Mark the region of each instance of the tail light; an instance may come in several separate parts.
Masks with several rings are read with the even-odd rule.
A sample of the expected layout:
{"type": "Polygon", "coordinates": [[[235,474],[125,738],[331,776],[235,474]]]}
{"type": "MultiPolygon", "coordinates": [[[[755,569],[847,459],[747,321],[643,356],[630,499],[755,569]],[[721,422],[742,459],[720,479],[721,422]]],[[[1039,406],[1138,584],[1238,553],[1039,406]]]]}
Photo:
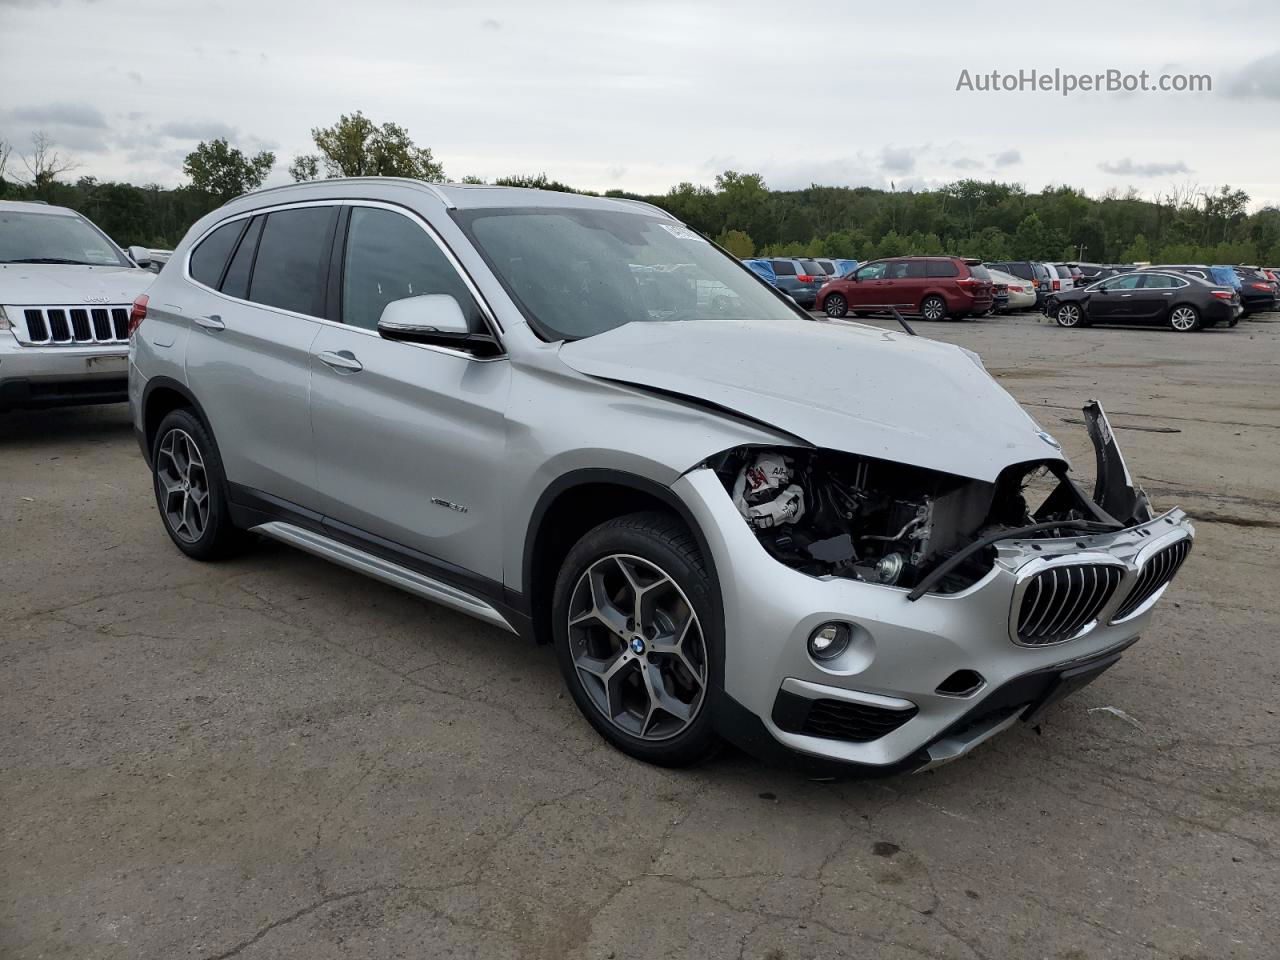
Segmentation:
{"type": "Polygon", "coordinates": [[[801,283],[808,284],[817,282],[818,278],[813,275],[807,274],[797,274],[797,280],[801,283]]]}
{"type": "Polygon", "coordinates": [[[137,297],[133,303],[129,316],[127,332],[130,339],[146,317],[149,298],[147,295],[143,294],[137,297]]]}
{"type": "Polygon", "coordinates": [[[1053,279],[1051,282],[1052,287],[1052,291],[1057,292],[1061,290],[1061,281],[1058,279],[1053,279]]]}
{"type": "Polygon", "coordinates": [[[1024,288],[1019,285],[1013,285],[1008,288],[1013,292],[1022,293],[1024,292],[1024,288]]]}
{"type": "Polygon", "coordinates": [[[1230,291],[1219,290],[1212,291],[1213,296],[1219,299],[1231,301],[1230,300],[1234,299],[1234,293],[1230,291]]]}
{"type": "Polygon", "coordinates": [[[1269,284],[1256,282],[1252,282],[1250,285],[1254,288],[1260,290],[1269,291],[1271,288],[1269,284]]]}

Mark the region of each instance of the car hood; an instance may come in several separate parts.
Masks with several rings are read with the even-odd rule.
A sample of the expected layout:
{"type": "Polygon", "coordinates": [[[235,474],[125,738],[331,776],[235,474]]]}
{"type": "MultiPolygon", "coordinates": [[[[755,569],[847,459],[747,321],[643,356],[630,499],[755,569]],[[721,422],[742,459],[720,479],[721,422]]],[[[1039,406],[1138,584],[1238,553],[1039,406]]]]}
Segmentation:
{"type": "Polygon", "coordinates": [[[22,306],[100,304],[118,305],[131,303],[155,278],[156,274],[143,269],[112,266],[33,264],[0,264],[0,305],[22,306]]]}
{"type": "Polygon", "coordinates": [[[815,446],[920,466],[992,482],[1005,466],[1018,462],[1061,459],[1059,447],[983,368],[976,355],[948,344],[856,324],[837,322],[785,322],[680,321],[630,323],[602,334],[563,344],[559,356],[569,367],[586,375],[680,395],[727,409],[793,435],[815,446]]]}

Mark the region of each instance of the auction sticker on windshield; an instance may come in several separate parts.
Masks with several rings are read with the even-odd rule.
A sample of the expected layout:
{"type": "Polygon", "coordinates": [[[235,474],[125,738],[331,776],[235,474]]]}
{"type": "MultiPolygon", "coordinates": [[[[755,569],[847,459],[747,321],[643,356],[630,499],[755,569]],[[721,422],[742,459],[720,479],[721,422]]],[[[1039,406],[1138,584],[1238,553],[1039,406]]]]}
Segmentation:
{"type": "Polygon", "coordinates": [[[672,235],[680,239],[692,240],[705,242],[704,238],[688,228],[681,225],[660,224],[663,228],[672,235]]]}

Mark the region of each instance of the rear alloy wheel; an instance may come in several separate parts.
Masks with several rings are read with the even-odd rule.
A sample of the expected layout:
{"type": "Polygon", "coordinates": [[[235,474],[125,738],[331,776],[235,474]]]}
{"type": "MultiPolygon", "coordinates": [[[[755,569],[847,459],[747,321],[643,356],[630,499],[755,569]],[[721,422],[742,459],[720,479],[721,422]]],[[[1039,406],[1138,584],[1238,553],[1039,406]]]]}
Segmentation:
{"type": "Polygon", "coordinates": [[[1083,320],[1083,315],[1080,307],[1073,303],[1066,303],[1058,305],[1055,315],[1055,319],[1059,326],[1070,328],[1080,326],[1083,320]]]}
{"type": "Polygon", "coordinates": [[[921,315],[925,320],[934,321],[939,321],[945,319],[947,310],[945,301],[940,297],[932,296],[925,299],[921,305],[921,315]]]}
{"type": "Polygon", "coordinates": [[[824,311],[828,317],[837,319],[845,317],[848,312],[848,306],[845,296],[838,294],[832,294],[826,298],[824,305],[824,311]]]}
{"type": "Polygon", "coordinates": [[[234,553],[244,542],[244,534],[232,524],[227,504],[225,481],[217,450],[205,426],[189,409],[179,409],[168,414],[162,421],[155,435],[152,464],[154,488],[158,508],[167,532],[176,546],[190,557],[201,560],[217,559],[234,553]]]}
{"type": "Polygon", "coordinates": [[[556,653],[570,693],[591,725],[616,747],[637,758],[671,767],[703,760],[718,743],[709,707],[718,660],[718,621],[711,583],[691,534],[674,519],[658,513],[640,513],[607,521],[585,535],[569,553],[556,584],[553,608],[556,653]]]}
{"type": "Polygon", "coordinates": [[[1188,305],[1179,305],[1171,311],[1169,320],[1171,328],[1178,332],[1191,332],[1199,329],[1201,324],[1199,316],[1195,308],[1188,305]]]}

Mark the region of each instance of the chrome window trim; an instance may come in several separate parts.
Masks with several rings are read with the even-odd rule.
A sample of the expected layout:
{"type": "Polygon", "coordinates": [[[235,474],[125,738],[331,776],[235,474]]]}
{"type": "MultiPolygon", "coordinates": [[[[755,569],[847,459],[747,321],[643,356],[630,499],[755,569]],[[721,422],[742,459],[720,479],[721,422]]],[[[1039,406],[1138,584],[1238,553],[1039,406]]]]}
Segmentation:
{"type": "Polygon", "coordinates": [[[459,275],[474,298],[502,353],[493,357],[477,357],[467,351],[431,344],[400,342],[408,346],[465,358],[477,362],[489,362],[508,359],[501,337],[503,329],[492,309],[469,273],[432,226],[414,211],[402,206],[384,201],[349,198],[335,199],[297,201],[266,206],[229,216],[214,223],[193,241],[182,257],[183,279],[209,294],[236,304],[267,310],[288,316],[381,338],[377,331],[232,296],[203,284],[190,274],[190,260],[195,250],[216,230],[230,223],[283,210],[316,207],[366,207],[384,209],[400,214],[417,223],[431,239],[459,275]]]}

